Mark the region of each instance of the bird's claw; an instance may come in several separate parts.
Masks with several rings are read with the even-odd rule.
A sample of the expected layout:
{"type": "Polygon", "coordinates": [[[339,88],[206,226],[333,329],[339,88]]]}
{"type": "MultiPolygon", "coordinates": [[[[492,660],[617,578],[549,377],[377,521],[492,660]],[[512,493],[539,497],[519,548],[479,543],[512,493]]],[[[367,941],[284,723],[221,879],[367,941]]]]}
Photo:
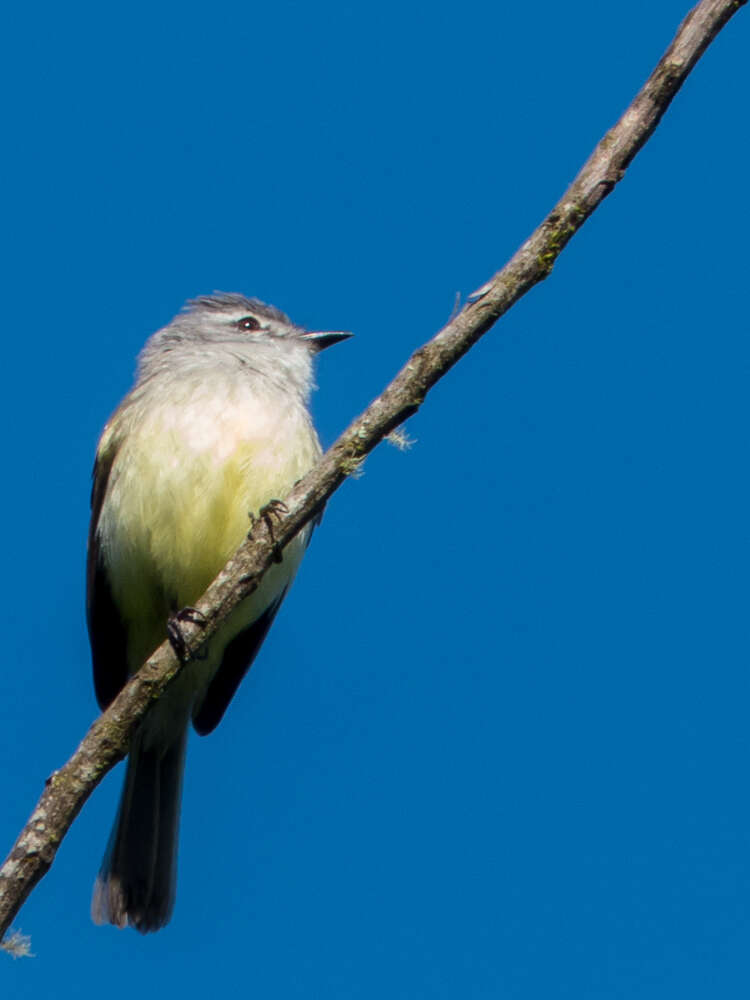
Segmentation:
{"type": "Polygon", "coordinates": [[[253,512],[249,512],[249,516],[251,521],[251,534],[254,529],[258,520],[262,520],[265,524],[271,539],[274,543],[273,561],[277,563],[281,563],[283,559],[282,550],[274,538],[273,517],[279,518],[284,514],[288,513],[288,506],[282,501],[277,499],[273,499],[261,508],[257,517],[253,512]]]}
{"type": "Polygon", "coordinates": [[[166,626],[167,636],[174,652],[178,659],[183,663],[190,657],[190,651],[181,627],[182,623],[187,622],[202,627],[207,624],[207,617],[196,608],[188,606],[177,611],[168,618],[166,626]]]}

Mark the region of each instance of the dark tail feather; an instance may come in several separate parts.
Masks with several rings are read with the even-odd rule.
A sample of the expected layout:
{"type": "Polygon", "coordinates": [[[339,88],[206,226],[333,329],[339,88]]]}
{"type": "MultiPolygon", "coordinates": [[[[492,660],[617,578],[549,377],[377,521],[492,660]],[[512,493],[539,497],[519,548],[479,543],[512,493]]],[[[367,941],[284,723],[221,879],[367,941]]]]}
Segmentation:
{"type": "Polygon", "coordinates": [[[94,922],[100,924],[109,922],[120,927],[132,926],[142,933],[157,930],[169,921],[175,900],[180,807],[187,734],[186,726],[179,738],[166,748],[142,746],[141,738],[137,737],[130,754],[118,813],[94,888],[91,911],[94,922]]]}

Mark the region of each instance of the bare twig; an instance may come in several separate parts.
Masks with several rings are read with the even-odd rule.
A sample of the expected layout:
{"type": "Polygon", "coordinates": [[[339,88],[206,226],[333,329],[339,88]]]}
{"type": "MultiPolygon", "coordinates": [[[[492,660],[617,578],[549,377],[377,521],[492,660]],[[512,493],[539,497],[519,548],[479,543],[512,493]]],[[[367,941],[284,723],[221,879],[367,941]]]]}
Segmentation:
{"type": "MultiPolygon", "coordinates": [[[[416,351],[382,394],[354,421],[312,471],[284,498],[288,511],[274,523],[273,537],[261,519],[249,538],[205,593],[197,608],[206,621],[199,627],[185,623],[184,628],[189,653],[193,655],[237,604],[255,590],[277,551],[323,508],[324,503],[373,448],[419,408],[429,390],[516,301],[551,272],[554,262],[569,240],[623,176],[626,167],[654,131],[665,110],[710,42],[746,0],[704,0],[688,15],[649,79],[616,125],[603,137],[562,199],[500,272],[484,285],[432,340],[416,351]]],[[[131,735],[146,712],[182,667],[165,641],[91,728],[70,761],[48,779],[43,794],[0,871],[0,939],[32,889],[49,868],[62,838],[98,782],[128,752],[131,735]]]]}

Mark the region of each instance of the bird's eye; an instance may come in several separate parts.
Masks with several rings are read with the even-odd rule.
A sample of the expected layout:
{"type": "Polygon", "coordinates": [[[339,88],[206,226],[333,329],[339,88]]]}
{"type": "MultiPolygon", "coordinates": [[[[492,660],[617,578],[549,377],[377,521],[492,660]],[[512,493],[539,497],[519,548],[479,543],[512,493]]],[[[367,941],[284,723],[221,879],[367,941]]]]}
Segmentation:
{"type": "Polygon", "coordinates": [[[252,331],[260,329],[260,323],[253,315],[248,315],[236,321],[235,326],[242,330],[248,331],[252,331]]]}

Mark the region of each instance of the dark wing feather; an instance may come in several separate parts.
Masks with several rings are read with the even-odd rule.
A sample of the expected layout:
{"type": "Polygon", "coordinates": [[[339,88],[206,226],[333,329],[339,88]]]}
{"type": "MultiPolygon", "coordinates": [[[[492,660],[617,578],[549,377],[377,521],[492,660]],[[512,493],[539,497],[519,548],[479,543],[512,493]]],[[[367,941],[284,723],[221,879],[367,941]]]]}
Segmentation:
{"type": "Polygon", "coordinates": [[[271,625],[286,592],[286,588],[273,603],[268,607],[259,618],[227,644],[222,661],[208,688],[202,703],[193,717],[194,728],[201,735],[207,735],[218,725],[241,682],[251,665],[271,625]]]}
{"type": "Polygon", "coordinates": [[[103,560],[97,531],[100,514],[117,448],[113,446],[97,454],[94,469],[91,502],[91,517],[88,541],[87,570],[87,621],[91,647],[95,690],[98,703],[102,709],[107,707],[127,681],[127,637],[125,628],[113,598],[107,572],[103,560]]]}

